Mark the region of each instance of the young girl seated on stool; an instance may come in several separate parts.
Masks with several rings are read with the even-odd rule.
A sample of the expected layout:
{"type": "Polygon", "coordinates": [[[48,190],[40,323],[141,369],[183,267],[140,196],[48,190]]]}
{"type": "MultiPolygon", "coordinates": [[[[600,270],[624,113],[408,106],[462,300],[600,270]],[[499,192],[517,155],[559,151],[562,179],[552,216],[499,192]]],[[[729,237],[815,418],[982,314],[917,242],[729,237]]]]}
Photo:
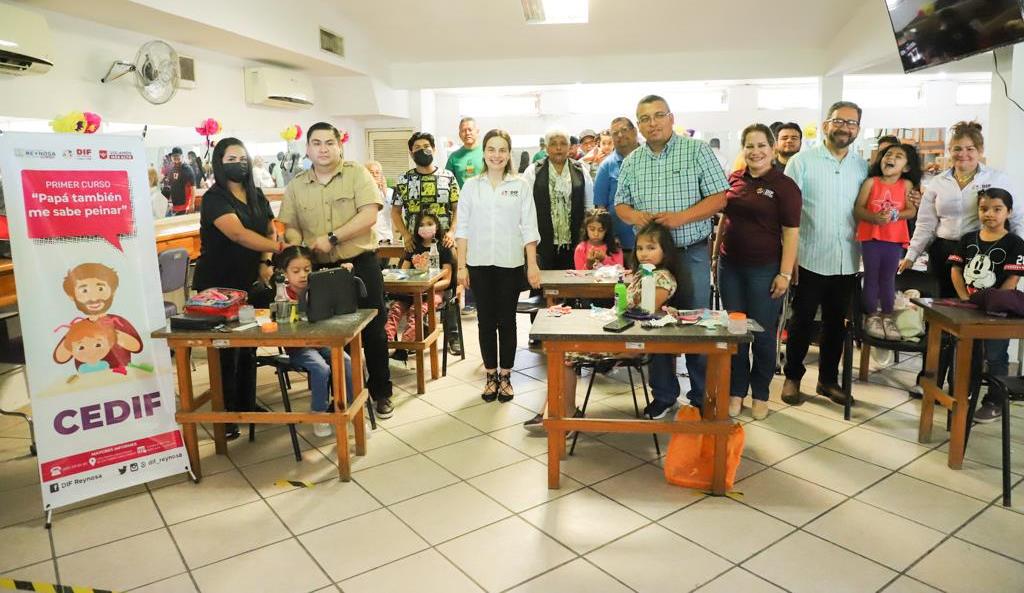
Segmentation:
{"type": "MultiPolygon", "coordinates": [[[[1013,198],[1008,191],[997,188],[990,188],[978,192],[978,216],[981,229],[963,235],[957,248],[949,257],[951,268],[951,279],[960,299],[967,300],[975,292],[988,288],[1015,289],[1020,278],[1024,273],[1024,240],[1008,231],[1008,220],[1013,207],[1013,198]]],[[[1009,367],[1009,339],[982,341],[989,374],[1000,376],[1007,376],[1009,367]]],[[[997,393],[989,390],[974,417],[975,422],[986,423],[999,419],[1002,414],[1002,404],[997,393]]]]}
{"type": "Polygon", "coordinates": [[[582,225],[580,243],[576,246],[574,254],[575,270],[592,270],[601,266],[616,265],[623,266],[623,251],[613,233],[613,221],[611,216],[606,210],[596,209],[587,213],[582,225]]]}
{"type": "MultiPolygon", "coordinates": [[[[312,394],[310,407],[312,412],[328,412],[331,408],[331,353],[329,348],[297,347],[285,348],[292,366],[306,371],[309,376],[309,383],[312,394]]],[[[297,301],[300,313],[304,312],[305,304],[304,296],[308,286],[308,278],[312,270],[312,252],[304,246],[289,246],[278,257],[278,264],[284,272],[287,294],[290,300],[297,301]]],[[[352,369],[349,354],[344,352],[346,399],[350,404],[353,398],[352,369]]],[[[332,433],[332,423],[315,423],[313,429],[316,437],[329,437],[332,433]]],[[[351,271],[351,263],[342,265],[351,271]]]]}
{"type": "MultiPolygon", "coordinates": [[[[442,304],[442,294],[452,283],[454,260],[452,252],[436,238],[444,236],[444,231],[441,227],[439,218],[432,213],[422,212],[415,219],[416,234],[413,241],[413,251],[405,253],[400,269],[407,270],[413,267],[414,256],[428,257],[431,247],[437,245],[440,268],[443,273],[442,277],[435,285],[435,291],[433,295],[435,306],[442,304]]],[[[415,320],[411,297],[399,294],[391,303],[385,328],[389,341],[397,341],[398,328],[403,318],[407,320],[407,325],[401,340],[409,343],[415,339],[415,320]]],[[[408,352],[404,350],[397,350],[391,357],[398,360],[407,360],[408,352]]],[[[425,319],[428,309],[427,302],[422,304],[422,315],[425,319]]]]}
{"type": "MultiPolygon", "coordinates": [[[[637,232],[632,264],[633,270],[639,270],[640,264],[652,264],[655,268],[654,274],[655,284],[655,311],[660,311],[676,291],[677,283],[673,273],[678,267],[678,252],[668,228],[656,223],[650,223],[637,232]]],[[[592,363],[604,360],[610,357],[623,358],[636,356],[632,353],[615,352],[603,353],[566,352],[563,370],[563,399],[565,406],[564,417],[583,417],[575,402],[577,378],[574,367],[582,363],[592,363]]],[[[641,298],[641,274],[635,273],[627,286],[627,308],[636,308],[640,306],[641,298]]],[[[543,430],[543,413],[538,414],[523,424],[527,430],[543,430]]]]}

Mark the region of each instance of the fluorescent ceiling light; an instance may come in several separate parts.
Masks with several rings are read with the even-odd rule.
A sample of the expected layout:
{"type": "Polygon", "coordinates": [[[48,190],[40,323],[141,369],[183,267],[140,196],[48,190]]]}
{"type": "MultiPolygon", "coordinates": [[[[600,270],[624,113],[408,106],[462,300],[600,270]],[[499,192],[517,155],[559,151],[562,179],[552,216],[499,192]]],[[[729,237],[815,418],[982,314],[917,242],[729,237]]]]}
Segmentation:
{"type": "Polygon", "coordinates": [[[524,15],[528,24],[579,24],[588,22],[589,0],[521,0],[524,15]]]}

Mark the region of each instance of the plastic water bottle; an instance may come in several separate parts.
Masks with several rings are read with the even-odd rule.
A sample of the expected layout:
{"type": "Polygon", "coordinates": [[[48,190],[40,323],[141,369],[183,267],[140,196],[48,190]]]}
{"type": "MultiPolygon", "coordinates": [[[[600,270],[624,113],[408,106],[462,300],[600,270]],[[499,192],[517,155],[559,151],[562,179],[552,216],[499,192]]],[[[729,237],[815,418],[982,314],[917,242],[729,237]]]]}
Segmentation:
{"type": "Polygon", "coordinates": [[[277,283],[275,299],[272,311],[274,315],[275,320],[281,323],[288,321],[290,309],[290,300],[287,295],[285,284],[283,280],[277,283]]]}
{"type": "Polygon", "coordinates": [[[440,263],[439,252],[436,243],[431,245],[429,253],[429,268],[432,273],[438,271],[440,268],[440,263]]]}
{"type": "Polygon", "coordinates": [[[640,266],[641,270],[641,297],[640,308],[644,311],[651,314],[655,314],[655,290],[654,265],[645,263],[640,266]]]}
{"type": "Polygon", "coordinates": [[[626,285],[624,282],[624,278],[621,273],[614,288],[616,314],[622,316],[625,312],[627,308],[628,298],[628,294],[626,285]]]}

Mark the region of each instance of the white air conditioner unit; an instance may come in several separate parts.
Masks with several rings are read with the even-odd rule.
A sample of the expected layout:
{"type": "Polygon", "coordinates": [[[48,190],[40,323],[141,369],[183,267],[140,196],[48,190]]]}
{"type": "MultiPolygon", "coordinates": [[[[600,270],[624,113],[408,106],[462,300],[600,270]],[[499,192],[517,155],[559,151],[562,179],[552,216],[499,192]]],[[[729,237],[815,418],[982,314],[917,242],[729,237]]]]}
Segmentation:
{"type": "Polygon", "coordinates": [[[314,101],[312,84],[309,78],[300,72],[268,67],[244,68],[246,100],[249,104],[297,109],[313,107],[314,101]]]}
{"type": "Polygon", "coordinates": [[[51,36],[46,20],[42,15],[7,4],[0,3],[0,74],[19,75],[46,73],[53,66],[51,36]]]}

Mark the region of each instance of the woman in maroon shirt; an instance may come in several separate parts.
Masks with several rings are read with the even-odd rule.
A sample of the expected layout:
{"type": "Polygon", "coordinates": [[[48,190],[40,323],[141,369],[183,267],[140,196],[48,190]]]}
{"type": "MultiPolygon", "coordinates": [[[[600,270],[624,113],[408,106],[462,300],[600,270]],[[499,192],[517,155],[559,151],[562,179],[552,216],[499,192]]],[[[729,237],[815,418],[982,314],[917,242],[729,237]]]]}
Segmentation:
{"type": "Polygon", "coordinates": [[[713,263],[724,307],[731,312],[740,311],[758,322],[766,330],[754,334],[752,346],[743,343],[732,358],[730,389],[730,416],[739,416],[748,388],[752,396],[752,416],[756,421],[766,417],[770,383],[776,367],[776,330],[782,297],[789,288],[796,260],[802,200],[800,190],[794,182],[772,166],[774,139],[769,127],[754,123],[743,130],[741,137],[745,167],[733,173],[729,178],[730,188],[726,193],[727,203],[717,234],[713,263]],[[753,364],[748,352],[753,349],[753,364]]]}

